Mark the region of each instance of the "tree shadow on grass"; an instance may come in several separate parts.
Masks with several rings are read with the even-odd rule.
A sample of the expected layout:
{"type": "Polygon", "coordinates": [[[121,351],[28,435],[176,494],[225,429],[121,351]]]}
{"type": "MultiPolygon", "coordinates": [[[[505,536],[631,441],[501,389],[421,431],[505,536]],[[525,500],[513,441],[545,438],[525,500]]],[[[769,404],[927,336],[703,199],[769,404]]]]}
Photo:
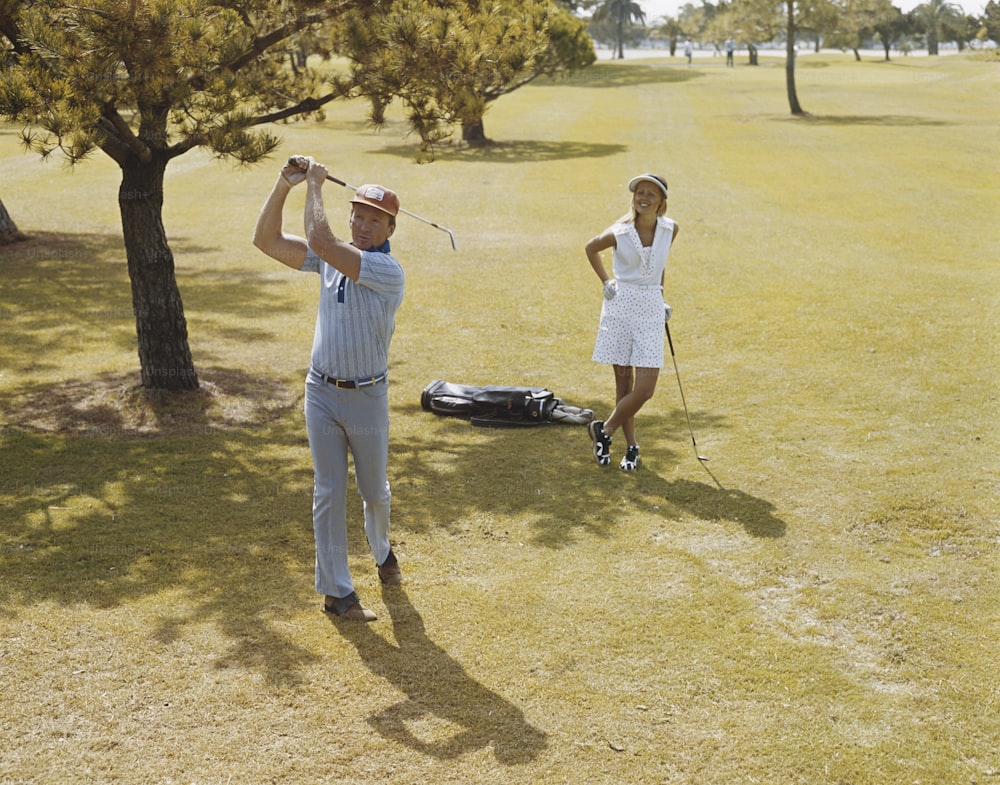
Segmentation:
{"type": "MultiPolygon", "coordinates": [[[[295,686],[317,655],[292,641],[276,622],[300,611],[302,594],[312,592],[311,465],[300,410],[300,389],[220,368],[208,368],[203,389],[186,394],[147,393],[115,375],[0,394],[7,424],[0,428],[0,493],[4,519],[0,549],[0,606],[13,615],[18,607],[44,602],[109,609],[154,598],[169,601],[150,637],[169,644],[194,625],[215,624],[231,644],[216,656],[217,668],[235,665],[259,671],[273,684],[295,686]]],[[[393,484],[395,536],[467,531],[470,524],[488,528],[516,519],[533,532],[536,547],[562,549],[581,536],[611,538],[620,522],[609,511],[609,499],[626,497],[631,507],[668,520],[686,516],[739,523],[754,537],[780,537],[786,528],[769,503],[734,489],[721,490],[694,479],[667,480],[647,469],[631,477],[595,467],[584,427],[555,424],[519,430],[474,429],[467,421],[433,415],[416,406],[393,407],[393,416],[423,420],[392,441],[390,475],[393,484]]],[[[543,741],[512,706],[475,683],[424,632],[420,618],[404,603],[398,605],[398,652],[361,632],[351,633],[369,668],[379,668],[410,696],[406,703],[369,720],[382,733],[444,758],[493,743],[499,760],[515,762],[543,747],[543,741]],[[420,681],[445,672],[449,683],[432,692],[433,714],[465,728],[446,742],[421,741],[411,727],[422,709],[420,681]],[[403,664],[423,657],[432,669],[413,677],[403,664]],[[464,705],[470,694],[485,707],[483,714],[464,705]]],[[[647,458],[651,466],[670,466],[685,458],[685,423],[682,411],[645,419],[647,433],[676,434],[676,440],[651,442],[647,458]]],[[[352,493],[349,513],[352,554],[365,554],[359,499],[352,493]]],[[[694,411],[691,418],[699,432],[725,428],[725,420],[694,411]]]]}
{"type": "MultiPolygon", "coordinates": [[[[300,611],[301,595],[312,590],[311,468],[298,397],[290,397],[284,384],[213,367],[205,370],[205,390],[168,394],[128,386],[126,377],[107,376],[0,396],[3,412],[14,415],[0,431],[0,499],[5,504],[0,556],[0,607],[11,617],[23,606],[47,602],[109,611],[154,597],[165,600],[149,638],[167,646],[184,638],[193,626],[215,625],[228,643],[212,657],[216,668],[238,667],[259,672],[276,688],[301,688],[303,672],[321,657],[289,637],[278,623],[300,611]]],[[[367,718],[377,733],[431,756],[447,759],[490,746],[502,766],[533,761],[547,744],[545,734],[528,723],[519,708],[472,679],[447,652],[428,638],[423,621],[402,590],[392,587],[384,591],[397,645],[391,645],[366,624],[332,622],[357,648],[367,668],[407,694],[405,700],[367,718]]],[[[361,555],[366,547],[361,525],[349,527],[351,553],[361,555]]],[[[348,518],[355,524],[361,520],[360,500],[352,493],[348,518]]]]}
{"type": "Polygon", "coordinates": [[[298,684],[300,670],[315,660],[315,655],[287,638],[272,621],[294,614],[300,601],[288,586],[307,587],[313,555],[310,516],[312,479],[301,421],[287,413],[292,404],[279,388],[261,390],[261,380],[213,368],[206,376],[214,380],[198,392],[150,398],[116,378],[91,379],[3,396],[2,405],[9,422],[0,431],[0,497],[4,504],[0,605],[12,614],[17,606],[46,602],[111,610],[132,602],[161,597],[168,602],[151,637],[166,643],[178,638],[182,629],[205,621],[216,624],[232,645],[215,659],[218,668],[236,664],[261,671],[272,684],[298,684]],[[261,398],[253,404],[243,400],[252,389],[261,398]],[[99,400],[93,390],[103,384],[107,391],[99,400]],[[220,398],[230,399],[225,412],[218,410],[220,398]]]}
{"type": "MultiPolygon", "coordinates": [[[[535,533],[536,545],[563,549],[579,536],[613,537],[618,517],[608,514],[609,499],[626,494],[632,507],[672,520],[687,515],[706,520],[738,522],[753,537],[783,537],[786,527],[770,502],[734,488],[719,488],[713,483],[688,479],[666,480],[647,467],[627,477],[615,467],[602,469],[594,465],[587,429],[577,425],[552,424],[522,429],[475,428],[465,419],[435,416],[416,405],[401,407],[405,417],[426,418],[419,437],[410,436],[392,443],[390,469],[393,476],[394,518],[415,531],[443,529],[456,534],[463,531],[471,520],[482,520],[484,515],[528,520],[535,533]]],[[[642,427],[646,434],[676,434],[676,441],[667,446],[660,440],[644,448],[646,465],[671,467],[680,462],[698,463],[685,446],[688,435],[684,411],[678,409],[666,415],[645,415],[642,427]]],[[[725,428],[724,418],[692,411],[692,424],[699,433],[725,428]]]]}
{"type": "Polygon", "coordinates": [[[491,747],[499,763],[508,766],[530,763],[547,745],[546,735],[526,721],[522,711],[476,681],[444,650],[428,637],[423,620],[401,587],[383,587],[383,598],[390,613],[396,646],[386,640],[369,625],[332,618],[332,623],[357,649],[361,659],[372,673],[383,678],[406,696],[403,700],[368,717],[369,724],[386,738],[438,759],[450,760],[472,751],[491,747]],[[427,729],[427,733],[418,733],[418,728],[427,729]]]}
{"type": "MultiPolygon", "coordinates": [[[[437,161],[470,161],[503,164],[515,164],[527,161],[555,161],[582,158],[587,159],[609,157],[623,152],[627,149],[625,145],[609,143],[539,141],[535,140],[516,141],[493,141],[483,146],[472,147],[463,143],[445,144],[435,148],[434,156],[437,161]]],[[[389,145],[376,152],[403,158],[413,158],[415,145],[389,145]]]]}
{"type": "Polygon", "coordinates": [[[951,125],[951,123],[934,118],[929,118],[910,115],[817,115],[808,113],[799,117],[787,116],[776,116],[771,119],[784,122],[797,122],[815,125],[839,126],[930,127],[951,125]]]}
{"type": "Polygon", "coordinates": [[[11,336],[0,344],[0,363],[5,370],[35,369],[46,370],[55,367],[55,360],[65,354],[64,346],[68,332],[102,335],[105,341],[118,341],[122,337],[116,328],[130,322],[133,338],[135,329],[122,238],[107,234],[35,233],[27,241],[0,247],[0,277],[3,281],[3,300],[0,315],[6,333],[11,336]]]}
{"type": "MultiPolygon", "coordinates": [[[[112,344],[135,356],[136,326],[123,242],[119,234],[37,233],[27,241],[0,247],[0,278],[3,282],[0,316],[5,334],[17,337],[0,342],[0,366],[6,370],[34,373],[53,370],[73,357],[67,346],[93,343],[112,344]]],[[[229,330],[229,336],[244,342],[269,336],[257,327],[267,316],[295,309],[299,304],[281,292],[286,284],[262,269],[260,273],[199,269],[178,271],[178,280],[187,313],[214,312],[223,301],[231,314],[239,314],[244,322],[229,330]]],[[[170,240],[176,257],[197,256],[206,249],[182,238],[170,240]]]]}
{"type": "Polygon", "coordinates": [[[567,87],[612,88],[685,82],[706,77],[700,70],[686,68],[686,64],[658,63],[639,64],[633,60],[617,62],[598,62],[569,76],[538,79],[536,85],[540,87],[550,86],[567,87]]]}
{"type": "MultiPolygon", "coordinates": [[[[68,434],[83,437],[109,437],[113,439],[126,439],[146,436],[166,438],[228,433],[278,420],[301,396],[300,391],[276,380],[268,380],[236,370],[207,366],[202,368],[204,378],[199,389],[179,392],[145,389],[139,383],[139,375],[107,373],[57,384],[37,384],[15,391],[0,393],[0,401],[6,426],[37,434],[68,434]]],[[[102,450],[102,445],[94,443],[96,455],[102,450]]]]}

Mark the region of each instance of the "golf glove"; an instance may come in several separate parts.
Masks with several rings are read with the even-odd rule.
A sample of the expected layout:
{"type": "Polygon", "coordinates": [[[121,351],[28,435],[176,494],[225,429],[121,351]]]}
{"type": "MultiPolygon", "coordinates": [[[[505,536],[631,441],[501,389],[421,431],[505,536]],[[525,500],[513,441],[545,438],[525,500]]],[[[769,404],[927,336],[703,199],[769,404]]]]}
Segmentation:
{"type": "Polygon", "coordinates": [[[664,301],[664,309],[665,323],[669,321],[672,315],[672,307],[664,301]]]}
{"type": "Polygon", "coordinates": [[[287,159],[285,166],[282,168],[281,175],[282,179],[292,188],[306,179],[307,169],[312,159],[304,156],[292,156],[287,159]]]}
{"type": "Polygon", "coordinates": [[[287,166],[282,170],[281,175],[282,179],[291,187],[293,187],[306,179],[306,172],[300,169],[292,171],[288,171],[289,167],[287,166]]]}
{"type": "Polygon", "coordinates": [[[616,296],[618,289],[618,285],[616,280],[612,278],[604,282],[603,295],[606,300],[611,300],[616,296]]]}

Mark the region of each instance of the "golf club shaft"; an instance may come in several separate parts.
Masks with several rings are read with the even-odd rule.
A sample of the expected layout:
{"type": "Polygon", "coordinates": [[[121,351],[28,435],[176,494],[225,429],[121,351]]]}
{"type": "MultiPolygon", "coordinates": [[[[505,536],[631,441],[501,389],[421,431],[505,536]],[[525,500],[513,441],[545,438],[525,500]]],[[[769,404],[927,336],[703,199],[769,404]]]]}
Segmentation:
{"type": "Polygon", "coordinates": [[[680,376],[668,323],[665,321],[665,330],[668,343],[682,402],[689,431],[693,447],[697,460],[709,474],[721,490],[721,484],[705,463],[710,460],[699,453],[688,410],[680,376]]]}
{"type": "MultiPolygon", "coordinates": [[[[449,236],[453,250],[457,250],[455,240],[454,233],[449,229],[405,209],[400,207],[399,212],[403,213],[410,217],[415,219],[447,233],[449,236]]],[[[356,190],[357,187],[331,175],[327,175],[326,179],[350,190],[356,190]]],[[[296,165],[297,161],[295,156],[288,158],[288,164],[296,165]]]]}

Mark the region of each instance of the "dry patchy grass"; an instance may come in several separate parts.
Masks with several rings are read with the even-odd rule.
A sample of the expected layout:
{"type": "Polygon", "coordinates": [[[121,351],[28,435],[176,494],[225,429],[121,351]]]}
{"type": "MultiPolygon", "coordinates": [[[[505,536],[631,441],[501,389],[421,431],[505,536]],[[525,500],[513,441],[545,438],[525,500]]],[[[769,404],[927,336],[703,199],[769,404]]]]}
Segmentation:
{"type": "Polygon", "coordinates": [[[2,524],[0,547],[0,727],[5,741],[0,782],[297,783],[987,783],[998,776],[998,462],[996,221],[996,65],[958,57],[877,64],[830,56],[801,71],[800,98],[813,115],[803,123],[786,117],[781,68],[677,68],[673,62],[603,63],[573,80],[536,85],[496,103],[486,127],[502,143],[477,156],[457,147],[421,167],[398,119],[377,137],[363,132],[363,106],[334,107],[324,124],[288,127],[288,152],[327,150],[333,173],[360,182],[368,171],[399,188],[406,206],[456,230],[457,255],[436,230],[402,221],[395,241],[409,274],[393,356],[393,539],[407,579],[403,589],[380,589],[359,523],[360,501],[351,494],[352,568],[362,596],[381,619],[364,627],[325,618],[312,588],[311,469],[299,407],[316,303],[312,284],[256,255],[247,240],[275,167],[236,172],[188,155],[168,176],[167,214],[202,390],[171,398],[137,389],[130,305],[113,211],[114,168],[95,160],[70,177],[16,153],[12,129],[0,130],[4,203],[33,241],[0,251],[2,524]],[[623,185],[636,170],[666,173],[682,231],[667,277],[675,347],[697,437],[723,489],[695,462],[670,365],[639,423],[646,466],[633,476],[595,468],[583,430],[561,425],[523,431],[489,431],[423,413],[418,394],[430,380],[546,385],[570,403],[604,409],[612,392],[610,373],[588,362],[600,297],[581,244],[624,210],[623,185]]]}

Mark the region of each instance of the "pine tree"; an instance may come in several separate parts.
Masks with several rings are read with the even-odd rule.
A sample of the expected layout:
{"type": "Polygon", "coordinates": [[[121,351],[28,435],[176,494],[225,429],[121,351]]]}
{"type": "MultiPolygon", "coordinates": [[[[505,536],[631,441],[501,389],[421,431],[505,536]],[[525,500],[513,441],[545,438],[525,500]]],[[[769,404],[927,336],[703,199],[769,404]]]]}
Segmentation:
{"type": "Polygon", "coordinates": [[[597,60],[583,21],[553,3],[534,0],[494,0],[490,2],[441,3],[430,0],[401,0],[373,27],[346,16],[339,32],[339,52],[351,60],[354,88],[372,102],[372,122],[377,126],[384,122],[386,108],[396,97],[406,106],[411,129],[420,136],[425,151],[430,152],[450,136],[449,125],[460,125],[463,140],[472,146],[487,145],[483,119],[490,103],[543,75],[572,72],[597,60]]]}
{"type": "Polygon", "coordinates": [[[52,0],[4,0],[0,6],[0,51],[8,65],[0,71],[0,116],[23,125],[26,147],[45,157],[60,150],[73,165],[98,152],[108,156],[122,169],[118,195],[136,323],[142,385],[162,389],[193,389],[199,385],[190,350],[184,311],[162,217],[165,170],[172,160],[198,147],[243,164],[258,162],[277,148],[279,140],[261,126],[278,119],[318,116],[327,102],[343,94],[343,85],[323,81],[315,72],[287,66],[288,50],[294,37],[350,10],[369,15],[382,11],[390,1],[243,0],[239,4],[206,0],[90,0],[82,4],[52,0]]]}

